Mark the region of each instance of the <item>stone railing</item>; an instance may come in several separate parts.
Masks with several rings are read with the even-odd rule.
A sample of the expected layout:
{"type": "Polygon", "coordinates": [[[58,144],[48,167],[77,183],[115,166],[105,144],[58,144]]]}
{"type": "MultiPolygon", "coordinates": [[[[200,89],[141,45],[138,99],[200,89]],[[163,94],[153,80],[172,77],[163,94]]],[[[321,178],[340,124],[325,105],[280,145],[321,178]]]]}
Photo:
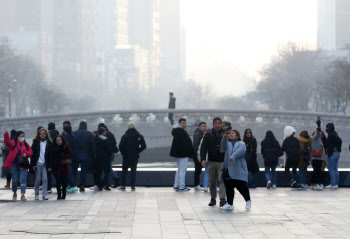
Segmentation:
{"type": "Polygon", "coordinates": [[[169,113],[174,113],[175,121],[181,117],[185,117],[190,125],[199,121],[210,123],[214,117],[218,116],[227,121],[234,123],[239,123],[245,125],[255,124],[298,125],[308,125],[313,124],[319,115],[323,122],[332,122],[337,126],[346,127],[350,127],[350,116],[338,114],[313,113],[307,112],[275,111],[243,110],[222,110],[208,109],[204,110],[182,109],[176,110],[130,110],[102,111],[78,113],[56,114],[25,117],[0,118],[0,129],[6,128],[9,129],[13,128],[30,130],[35,128],[40,125],[46,125],[50,122],[54,122],[57,126],[61,125],[63,121],[67,120],[71,121],[74,128],[78,125],[80,121],[84,120],[89,124],[96,124],[101,122],[118,127],[126,125],[130,120],[139,125],[159,126],[168,124],[167,117],[169,113]]]}

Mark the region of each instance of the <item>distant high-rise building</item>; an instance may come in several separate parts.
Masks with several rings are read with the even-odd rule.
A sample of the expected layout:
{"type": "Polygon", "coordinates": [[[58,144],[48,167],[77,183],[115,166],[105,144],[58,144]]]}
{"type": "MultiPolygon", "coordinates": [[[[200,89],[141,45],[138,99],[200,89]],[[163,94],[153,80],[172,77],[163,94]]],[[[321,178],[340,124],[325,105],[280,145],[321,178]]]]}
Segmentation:
{"type": "Polygon", "coordinates": [[[317,45],[318,49],[329,50],[338,50],[346,48],[350,43],[350,30],[349,26],[350,20],[350,2],[347,0],[318,0],[318,28],[317,45]]]}
{"type": "Polygon", "coordinates": [[[143,85],[147,88],[159,86],[160,63],[159,36],[159,0],[128,0],[128,28],[129,44],[139,46],[143,49],[148,50],[149,54],[148,58],[149,70],[149,78],[148,83],[143,85]]]}
{"type": "Polygon", "coordinates": [[[161,0],[159,8],[160,16],[160,78],[162,82],[165,81],[172,82],[176,80],[185,80],[185,36],[184,30],[181,24],[180,11],[181,7],[180,5],[180,1],[168,0],[161,0]]]}
{"type": "Polygon", "coordinates": [[[100,82],[105,88],[112,89],[115,81],[116,81],[116,73],[115,75],[116,66],[114,62],[116,47],[119,45],[128,45],[128,35],[127,18],[128,4],[128,0],[96,0],[96,17],[95,21],[96,35],[96,55],[97,59],[96,64],[98,82],[100,82]]]}

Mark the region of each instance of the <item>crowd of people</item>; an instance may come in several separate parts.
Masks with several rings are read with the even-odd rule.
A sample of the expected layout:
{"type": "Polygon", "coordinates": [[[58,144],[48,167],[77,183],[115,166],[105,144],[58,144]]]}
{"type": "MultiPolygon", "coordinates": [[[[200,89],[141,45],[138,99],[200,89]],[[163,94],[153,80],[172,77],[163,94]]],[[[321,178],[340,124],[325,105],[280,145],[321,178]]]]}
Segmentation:
{"type": "MultiPolygon", "coordinates": [[[[220,208],[224,210],[233,210],[234,188],[238,190],[245,200],[247,210],[251,209],[251,202],[249,188],[256,188],[259,184],[257,175],[259,171],[259,166],[257,160],[257,141],[251,129],[246,129],[242,138],[238,129],[232,128],[230,122],[222,122],[222,118],[216,117],[213,121],[213,128],[208,130],[205,122],[200,122],[198,128],[194,131],[193,142],[185,129],[186,125],[186,119],[182,117],[172,129],[173,140],[170,155],[176,159],[177,167],[174,184],[174,190],[178,192],[191,191],[186,185],[185,181],[188,162],[188,158],[193,158],[195,170],[194,177],[194,190],[207,192],[209,187],[211,199],[208,206],[216,206],[217,193],[220,201],[220,208]],[[202,188],[200,182],[200,176],[204,167],[205,171],[202,188]]],[[[340,157],[342,142],[336,131],[333,123],[327,123],[326,128],[327,137],[321,129],[321,122],[319,118],[316,122],[317,128],[310,134],[305,130],[301,131],[297,139],[296,130],[291,126],[286,126],[284,130],[284,139],[281,146],[271,130],[267,130],[265,138],[261,142],[261,154],[264,160],[266,187],[271,190],[277,188],[277,177],[276,170],[280,157],[284,156],[285,161],[283,165],[286,176],[290,179],[290,188],[303,189],[311,188],[307,183],[307,168],[311,163],[313,170],[311,180],[311,186],[312,190],[334,189],[338,188],[339,182],[338,162],[340,157]],[[326,166],[329,172],[330,183],[327,183],[327,177],[326,166]]]]}
{"type": "Polygon", "coordinates": [[[80,122],[79,129],[73,132],[71,124],[68,120],[63,123],[63,132],[60,134],[55,128],[55,123],[49,123],[47,129],[41,126],[37,130],[36,135],[31,146],[25,141],[25,133],[22,131],[11,130],[10,134],[5,129],[4,138],[5,145],[3,152],[5,162],[4,166],[6,173],[7,182],[4,188],[12,188],[13,194],[12,200],[17,200],[17,189],[20,188],[22,201],[26,200],[25,194],[26,192],[28,172],[33,174],[35,179],[34,186],[35,200],[39,200],[39,196],[40,188],[42,191],[42,200],[48,200],[48,194],[52,192],[52,174],[55,178],[57,191],[57,200],[64,200],[68,193],[78,192],[77,174],[80,165],[80,192],[85,192],[86,177],[89,169],[93,174],[94,178],[94,186],[89,189],[101,191],[105,190],[110,191],[109,183],[110,175],[114,180],[113,188],[119,187],[119,178],[116,173],[112,170],[112,163],[116,153],[120,151],[123,157],[121,186],[118,188],[125,192],[126,181],[128,169],[131,168],[131,188],[135,191],[136,171],[139,155],[147,147],[143,136],[137,131],[134,123],[129,123],[127,131],[122,137],[118,148],[115,136],[110,132],[105,124],[99,124],[97,130],[93,132],[87,131],[87,123],[84,121],[80,122]]]}

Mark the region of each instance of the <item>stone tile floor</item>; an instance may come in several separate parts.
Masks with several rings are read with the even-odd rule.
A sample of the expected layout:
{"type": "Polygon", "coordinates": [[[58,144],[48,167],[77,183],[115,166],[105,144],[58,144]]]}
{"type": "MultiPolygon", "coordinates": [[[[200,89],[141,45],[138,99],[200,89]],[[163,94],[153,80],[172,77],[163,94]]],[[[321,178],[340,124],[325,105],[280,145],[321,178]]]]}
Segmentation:
{"type": "MultiPolygon", "coordinates": [[[[66,201],[57,201],[55,190],[50,196],[50,201],[34,201],[34,194],[33,189],[27,189],[27,202],[0,202],[0,238],[128,238],[172,238],[176,239],[187,238],[245,238],[274,238],[278,239],[297,238],[350,238],[350,188],[343,188],[335,190],[313,191],[309,190],[301,191],[295,191],[288,188],[279,188],[272,190],[261,188],[251,190],[252,204],[252,210],[246,212],[244,199],[236,192],[235,210],[230,212],[220,210],[219,207],[208,207],[209,193],[199,192],[175,192],[170,188],[155,188],[138,187],[136,192],[131,192],[129,187],[125,193],[114,189],[110,192],[95,192],[88,189],[83,193],[68,194],[66,201]]],[[[13,193],[9,190],[0,190],[0,200],[6,200],[11,199],[13,193]]],[[[0,186],[4,185],[5,181],[1,179],[0,186]]]]}

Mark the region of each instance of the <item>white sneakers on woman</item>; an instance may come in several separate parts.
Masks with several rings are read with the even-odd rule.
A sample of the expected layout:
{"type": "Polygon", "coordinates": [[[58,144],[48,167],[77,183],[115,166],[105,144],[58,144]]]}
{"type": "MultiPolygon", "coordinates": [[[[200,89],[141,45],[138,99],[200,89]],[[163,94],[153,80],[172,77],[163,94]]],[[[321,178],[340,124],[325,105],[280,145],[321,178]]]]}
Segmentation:
{"type": "MultiPolygon", "coordinates": [[[[223,206],[219,208],[222,210],[234,210],[234,206],[227,203],[223,206]]],[[[248,200],[246,203],[246,210],[250,210],[251,208],[251,200],[248,200]]]]}
{"type": "Polygon", "coordinates": [[[234,206],[229,204],[226,202],[226,204],[220,207],[220,209],[225,210],[234,210],[234,206]]]}

